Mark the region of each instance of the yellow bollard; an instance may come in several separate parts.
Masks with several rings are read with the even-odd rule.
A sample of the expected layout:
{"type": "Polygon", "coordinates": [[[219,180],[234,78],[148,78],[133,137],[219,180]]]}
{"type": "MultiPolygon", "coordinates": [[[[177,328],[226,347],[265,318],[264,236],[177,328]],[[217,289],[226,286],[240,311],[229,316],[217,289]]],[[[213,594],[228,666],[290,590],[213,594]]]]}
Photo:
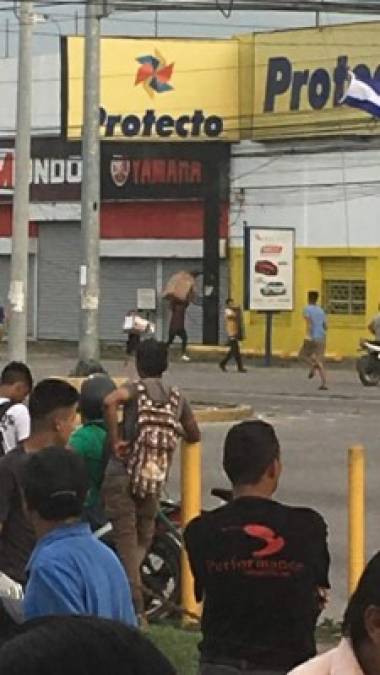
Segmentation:
{"type": "MultiPolygon", "coordinates": [[[[182,528],[184,528],[189,521],[200,514],[201,510],[201,443],[189,444],[183,441],[181,451],[181,510],[182,528]]],[[[200,617],[201,611],[200,605],[195,601],[193,586],[193,578],[185,550],[183,548],[182,555],[181,576],[182,608],[196,617],[200,617]]],[[[186,625],[192,622],[191,616],[185,614],[183,621],[186,625]]]]}
{"type": "Polygon", "coordinates": [[[348,479],[348,519],[349,557],[348,586],[349,596],[353,593],[356,587],[365,565],[365,452],[363,447],[359,445],[349,449],[348,464],[348,470],[349,474],[348,479]]]}

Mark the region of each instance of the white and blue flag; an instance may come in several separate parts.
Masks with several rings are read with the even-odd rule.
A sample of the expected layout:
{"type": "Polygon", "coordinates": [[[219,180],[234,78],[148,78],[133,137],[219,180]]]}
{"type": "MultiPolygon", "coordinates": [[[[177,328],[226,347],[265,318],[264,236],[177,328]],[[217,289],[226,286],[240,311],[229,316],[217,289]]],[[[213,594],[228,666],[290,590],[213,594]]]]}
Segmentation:
{"type": "Polygon", "coordinates": [[[380,80],[369,77],[368,78],[362,77],[358,78],[354,73],[350,72],[351,80],[346,92],[341,102],[351,107],[357,108],[367,112],[374,117],[380,118],[380,80]]]}

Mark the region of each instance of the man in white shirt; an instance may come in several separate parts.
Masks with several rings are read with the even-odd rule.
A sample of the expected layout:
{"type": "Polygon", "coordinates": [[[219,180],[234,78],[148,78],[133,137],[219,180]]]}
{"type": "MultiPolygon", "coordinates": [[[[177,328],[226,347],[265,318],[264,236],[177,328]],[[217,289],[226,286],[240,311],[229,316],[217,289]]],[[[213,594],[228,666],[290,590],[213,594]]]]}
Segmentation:
{"type": "Polygon", "coordinates": [[[0,385],[0,455],[5,454],[15,448],[20,443],[28,438],[30,434],[30,418],[28,409],[24,402],[31,392],[33,385],[32,375],[29,369],[24,363],[13,361],[8,364],[3,370],[1,374],[0,385]]]}

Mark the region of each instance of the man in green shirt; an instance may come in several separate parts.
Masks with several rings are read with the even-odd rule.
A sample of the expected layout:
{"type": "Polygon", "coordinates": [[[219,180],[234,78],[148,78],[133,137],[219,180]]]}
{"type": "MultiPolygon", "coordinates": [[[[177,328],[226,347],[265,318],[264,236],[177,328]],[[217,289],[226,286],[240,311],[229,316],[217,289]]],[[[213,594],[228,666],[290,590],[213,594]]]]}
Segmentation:
{"type": "Polygon", "coordinates": [[[82,420],[82,425],[72,434],[69,443],[74,452],[82,457],[87,467],[90,483],[90,487],[84,505],[88,513],[97,508],[100,503],[100,491],[103,480],[106,462],[105,451],[107,432],[103,417],[103,399],[116,388],[114,382],[107,376],[103,374],[94,374],[82,383],[79,404],[82,420]]]}

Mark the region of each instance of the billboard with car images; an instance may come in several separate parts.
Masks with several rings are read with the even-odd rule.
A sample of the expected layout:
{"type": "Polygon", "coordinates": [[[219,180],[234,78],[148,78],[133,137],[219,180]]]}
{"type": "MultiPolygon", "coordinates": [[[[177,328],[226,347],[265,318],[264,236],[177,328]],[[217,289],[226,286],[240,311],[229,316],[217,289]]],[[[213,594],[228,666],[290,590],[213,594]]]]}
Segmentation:
{"type": "Polygon", "coordinates": [[[295,233],[293,228],[260,228],[247,226],[245,234],[246,278],[246,309],[261,311],[291,311],[294,307],[294,245],[295,233]]]}

